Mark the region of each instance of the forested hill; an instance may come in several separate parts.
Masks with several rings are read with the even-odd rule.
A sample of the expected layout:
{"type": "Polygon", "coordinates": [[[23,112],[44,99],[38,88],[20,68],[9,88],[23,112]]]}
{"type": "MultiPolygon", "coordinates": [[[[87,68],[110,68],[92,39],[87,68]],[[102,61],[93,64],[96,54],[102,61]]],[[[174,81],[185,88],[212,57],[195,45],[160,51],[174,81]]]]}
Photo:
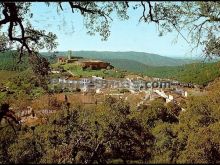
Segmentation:
{"type": "MultiPolygon", "coordinates": [[[[155,54],[153,54],[142,52],[136,52],[132,51],[126,52],[122,52],[102,51],[73,51],[73,56],[78,56],[86,58],[94,59],[107,60],[116,60],[121,59],[126,60],[130,60],[144,64],[150,66],[178,66],[180,65],[192,63],[196,61],[197,60],[187,59],[180,59],[172,58],[155,54]]],[[[68,52],[66,51],[64,52],[59,52],[58,55],[61,56],[67,56],[68,52]]],[[[41,54],[48,55],[48,53],[47,53],[43,53],[41,54]]]]}
{"type": "MultiPolygon", "coordinates": [[[[17,71],[22,71],[26,70],[30,66],[28,62],[28,56],[26,55],[23,56],[21,62],[18,63],[19,59],[18,58],[18,52],[17,52],[13,50],[9,51],[3,52],[0,52],[0,70],[17,71]]],[[[49,62],[53,62],[57,60],[55,59],[50,56],[43,56],[49,60],[49,62]]]]}
{"type": "MultiPolygon", "coordinates": [[[[178,80],[184,82],[190,82],[195,83],[201,85],[208,85],[208,83],[209,83],[220,77],[220,62],[215,62],[211,63],[201,63],[189,64],[184,66],[178,67],[178,70],[174,72],[173,77],[178,80]]],[[[171,74],[170,77],[172,77],[171,74]]]]}
{"type": "Polygon", "coordinates": [[[189,82],[201,85],[207,85],[207,84],[220,76],[220,62],[204,63],[201,62],[199,63],[186,64],[181,66],[162,66],[158,67],[152,66],[148,66],[138,62],[130,60],[120,59],[114,60],[116,59],[112,59],[108,60],[105,60],[111,62],[111,64],[117,68],[137,73],[141,73],[148,76],[152,77],[165,78],[169,78],[178,80],[182,82],[189,82]]]}
{"type": "Polygon", "coordinates": [[[9,51],[5,52],[1,52],[0,55],[0,70],[17,71],[22,71],[28,68],[29,66],[27,56],[25,56],[23,57],[21,62],[19,64],[18,61],[19,61],[18,57],[18,53],[15,51],[9,51]]]}

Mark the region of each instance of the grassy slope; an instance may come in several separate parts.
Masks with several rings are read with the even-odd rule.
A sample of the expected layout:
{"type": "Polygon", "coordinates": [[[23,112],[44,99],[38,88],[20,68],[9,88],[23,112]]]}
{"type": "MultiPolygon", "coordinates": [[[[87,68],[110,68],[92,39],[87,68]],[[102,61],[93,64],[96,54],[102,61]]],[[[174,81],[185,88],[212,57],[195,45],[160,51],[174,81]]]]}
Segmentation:
{"type": "MultiPolygon", "coordinates": [[[[106,77],[104,78],[108,77],[112,77],[119,78],[124,77],[125,74],[126,73],[120,70],[107,70],[103,69],[99,70],[90,70],[88,69],[84,70],[79,66],[72,64],[64,64],[66,65],[61,65],[64,69],[69,71],[73,74],[78,77],[89,77],[93,76],[106,77]]],[[[57,63],[50,65],[54,68],[58,67],[60,65],[57,63]]]]}

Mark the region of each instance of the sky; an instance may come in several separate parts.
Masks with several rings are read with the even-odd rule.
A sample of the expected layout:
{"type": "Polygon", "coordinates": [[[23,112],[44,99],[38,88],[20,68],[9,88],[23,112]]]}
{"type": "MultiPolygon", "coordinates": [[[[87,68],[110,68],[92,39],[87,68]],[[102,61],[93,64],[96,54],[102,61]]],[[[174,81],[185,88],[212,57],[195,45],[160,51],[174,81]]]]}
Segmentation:
{"type": "Polygon", "coordinates": [[[43,2],[33,2],[31,9],[33,13],[33,17],[32,22],[33,26],[42,29],[53,32],[57,35],[59,44],[56,50],[59,51],[65,51],[69,50],[76,51],[84,50],[105,51],[133,51],[151,53],[158,54],[164,56],[176,57],[185,58],[192,58],[197,57],[202,54],[201,47],[191,53],[191,47],[180,35],[176,43],[174,41],[178,33],[176,32],[169,33],[161,37],[159,37],[157,28],[155,24],[139,23],[138,21],[142,13],[142,10],[128,10],[129,19],[124,21],[118,19],[113,17],[113,21],[110,28],[111,34],[107,41],[102,41],[98,33],[94,36],[91,36],[86,33],[87,31],[83,23],[83,17],[78,13],[72,13],[71,9],[69,5],[64,5],[64,11],[57,11],[57,5],[52,3],[49,7],[43,2]]]}

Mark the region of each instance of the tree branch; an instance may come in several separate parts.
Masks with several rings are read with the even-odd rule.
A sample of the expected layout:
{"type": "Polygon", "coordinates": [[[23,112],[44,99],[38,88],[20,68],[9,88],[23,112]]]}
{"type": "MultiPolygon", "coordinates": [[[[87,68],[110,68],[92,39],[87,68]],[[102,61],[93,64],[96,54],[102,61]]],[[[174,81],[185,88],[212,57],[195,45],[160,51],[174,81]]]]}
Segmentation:
{"type": "Polygon", "coordinates": [[[154,17],[152,11],[153,6],[151,5],[150,1],[147,1],[149,9],[148,14],[148,16],[145,16],[146,8],[145,4],[142,0],[141,3],[141,4],[143,8],[143,13],[140,19],[139,18],[139,22],[140,22],[142,18],[143,18],[146,23],[149,17],[150,19],[150,21],[154,22],[158,24],[159,24],[159,20],[158,19],[154,19],[154,17]]]}
{"type": "Polygon", "coordinates": [[[85,12],[95,14],[95,11],[90,9],[87,9],[87,7],[82,7],[82,6],[78,4],[74,4],[73,2],[69,2],[69,3],[71,7],[73,12],[74,7],[75,8],[80,10],[83,15],[84,13],[85,12]]]}
{"type": "Polygon", "coordinates": [[[151,1],[147,1],[149,8],[149,13],[151,21],[156,22],[154,23],[159,23],[159,20],[155,20],[153,17],[152,10],[152,6],[150,2],[151,1]]]}

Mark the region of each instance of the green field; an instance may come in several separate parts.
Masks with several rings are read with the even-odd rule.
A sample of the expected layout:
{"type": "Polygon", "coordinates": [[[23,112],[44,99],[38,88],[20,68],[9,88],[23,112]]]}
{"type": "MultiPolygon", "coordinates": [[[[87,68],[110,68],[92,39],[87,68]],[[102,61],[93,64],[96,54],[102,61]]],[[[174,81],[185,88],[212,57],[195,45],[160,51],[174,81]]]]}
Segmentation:
{"type": "Polygon", "coordinates": [[[54,68],[63,67],[64,70],[69,71],[75,76],[78,77],[86,77],[97,76],[106,78],[106,77],[123,78],[125,76],[126,72],[119,70],[111,69],[113,70],[100,69],[102,70],[95,70],[87,69],[83,70],[81,67],[74,64],[69,64],[61,65],[57,63],[55,64],[50,65],[54,68]]]}

